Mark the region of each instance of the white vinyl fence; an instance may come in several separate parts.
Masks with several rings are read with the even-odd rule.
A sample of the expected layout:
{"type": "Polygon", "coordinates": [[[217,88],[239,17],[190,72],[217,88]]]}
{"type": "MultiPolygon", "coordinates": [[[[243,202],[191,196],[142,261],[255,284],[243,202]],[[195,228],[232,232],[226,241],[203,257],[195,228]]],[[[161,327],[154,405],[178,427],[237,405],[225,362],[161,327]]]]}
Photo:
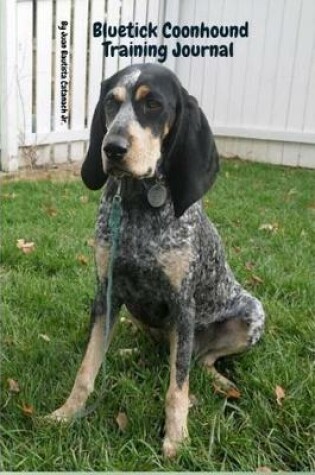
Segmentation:
{"type": "MultiPolygon", "coordinates": [[[[150,23],[159,25],[159,37],[149,39],[134,39],[133,43],[167,45],[170,52],[177,42],[187,45],[228,44],[233,41],[233,57],[175,57],[169,54],[164,65],[175,71],[188,91],[197,97],[208,118],[216,137],[219,150],[222,155],[280,164],[315,168],[315,0],[0,0],[1,50],[1,119],[0,138],[2,170],[15,170],[21,167],[82,160],[86,150],[92,114],[98,97],[100,81],[129,64],[143,62],[157,62],[158,58],[142,57],[104,57],[101,38],[93,38],[93,24],[98,21],[113,25],[125,25],[131,22],[143,25],[150,23]],[[160,32],[165,21],[175,25],[243,25],[248,21],[248,37],[228,38],[165,38],[160,32]]],[[[113,45],[130,45],[131,38],[112,38],[113,45]]]]}

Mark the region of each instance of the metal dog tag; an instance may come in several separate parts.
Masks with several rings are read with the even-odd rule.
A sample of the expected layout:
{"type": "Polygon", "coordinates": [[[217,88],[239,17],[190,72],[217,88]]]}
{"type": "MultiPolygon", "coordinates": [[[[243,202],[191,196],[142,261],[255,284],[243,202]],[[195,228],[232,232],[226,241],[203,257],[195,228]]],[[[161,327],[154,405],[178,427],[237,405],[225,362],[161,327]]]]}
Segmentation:
{"type": "Polygon", "coordinates": [[[165,204],[167,196],[167,191],[166,186],[160,183],[157,183],[154,185],[148,190],[147,197],[149,203],[152,207],[157,208],[162,206],[165,204]]]}

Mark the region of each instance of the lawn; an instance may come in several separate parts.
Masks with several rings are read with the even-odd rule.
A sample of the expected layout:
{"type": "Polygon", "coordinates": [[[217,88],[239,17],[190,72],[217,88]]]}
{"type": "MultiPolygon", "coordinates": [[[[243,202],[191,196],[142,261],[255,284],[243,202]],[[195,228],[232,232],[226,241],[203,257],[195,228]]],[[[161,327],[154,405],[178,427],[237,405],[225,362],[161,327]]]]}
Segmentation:
{"type": "MultiPolygon", "coordinates": [[[[68,181],[3,181],[1,188],[2,207],[1,276],[2,283],[1,354],[1,469],[31,471],[109,470],[250,471],[264,466],[273,470],[305,471],[315,469],[314,356],[314,254],[315,176],[313,171],[230,161],[223,163],[220,178],[204,201],[208,215],[217,226],[225,244],[230,264],[238,279],[263,302],[268,316],[265,337],[250,353],[220,361],[221,370],[233,379],[241,393],[239,399],[227,399],[213,390],[213,384],[204,370],[194,365],[191,374],[191,393],[196,397],[189,418],[190,441],[175,461],[165,461],[161,453],[164,413],[164,398],[168,382],[167,354],[129,324],[124,314],[107,359],[107,390],[102,402],[92,414],[69,425],[50,425],[40,418],[62,403],[70,390],[87,342],[90,303],[94,295],[95,277],[91,242],[100,193],[87,191],[79,179],[68,181]],[[115,420],[119,412],[126,413],[128,424],[123,432],[115,420]],[[17,247],[17,239],[35,243],[28,254],[17,247]],[[127,355],[118,350],[127,348],[139,349],[127,355]]],[[[97,381],[96,393],[89,402],[97,400],[102,383],[101,375],[97,381]]]]}

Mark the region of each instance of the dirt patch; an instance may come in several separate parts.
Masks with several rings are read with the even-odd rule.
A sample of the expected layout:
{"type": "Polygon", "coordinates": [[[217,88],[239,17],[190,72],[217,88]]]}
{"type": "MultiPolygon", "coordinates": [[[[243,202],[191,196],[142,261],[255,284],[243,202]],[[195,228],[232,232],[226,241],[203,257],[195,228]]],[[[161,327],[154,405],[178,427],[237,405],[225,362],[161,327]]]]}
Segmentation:
{"type": "Polygon", "coordinates": [[[80,176],[81,162],[75,162],[75,163],[55,165],[51,165],[46,167],[36,168],[27,168],[19,170],[15,172],[0,172],[0,178],[1,182],[32,181],[44,180],[53,181],[66,181],[77,180],[80,176]]]}

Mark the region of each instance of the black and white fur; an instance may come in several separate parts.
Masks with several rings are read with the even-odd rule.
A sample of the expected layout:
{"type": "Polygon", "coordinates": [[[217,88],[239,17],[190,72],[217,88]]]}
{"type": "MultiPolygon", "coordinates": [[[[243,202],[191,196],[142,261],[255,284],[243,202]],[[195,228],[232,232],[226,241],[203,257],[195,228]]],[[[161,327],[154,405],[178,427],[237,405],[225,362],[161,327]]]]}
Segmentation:
{"type": "Polygon", "coordinates": [[[53,413],[52,417],[58,420],[68,419],[83,408],[91,391],[105,351],[105,341],[109,341],[121,306],[125,305],[134,319],[155,337],[167,339],[170,345],[170,384],[166,399],[166,421],[163,448],[166,457],[174,456],[180,443],[188,435],[187,426],[190,363],[193,355],[213,374],[219,384],[226,386],[232,384],[215,370],[214,363],[220,357],[244,351],[256,343],[262,335],[265,316],[261,303],[244,289],[235,279],[227,262],[218,232],[203,211],[201,199],[213,183],[219,167],[215,143],[207,121],[196,100],[182,87],[174,74],[162,66],[145,64],[128,67],[102,83],[101,92],[92,123],[89,151],[82,167],[82,178],[87,187],[98,190],[106,183],[100,206],[96,229],[96,260],[98,287],[92,311],[92,329],[86,353],[71,393],[64,405],[53,413]],[[108,221],[113,199],[119,184],[122,208],[119,250],[114,264],[113,311],[112,321],[107,323],[111,333],[105,337],[107,270],[110,247],[108,221]],[[155,209],[149,204],[147,196],[151,187],[162,180],[167,190],[167,198],[163,205],[155,209]]]}

